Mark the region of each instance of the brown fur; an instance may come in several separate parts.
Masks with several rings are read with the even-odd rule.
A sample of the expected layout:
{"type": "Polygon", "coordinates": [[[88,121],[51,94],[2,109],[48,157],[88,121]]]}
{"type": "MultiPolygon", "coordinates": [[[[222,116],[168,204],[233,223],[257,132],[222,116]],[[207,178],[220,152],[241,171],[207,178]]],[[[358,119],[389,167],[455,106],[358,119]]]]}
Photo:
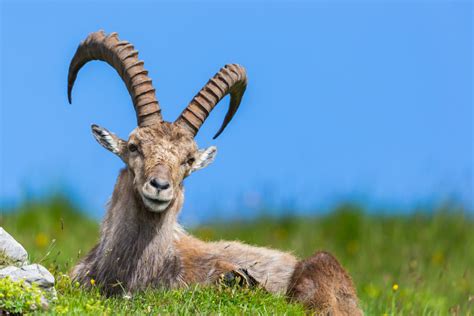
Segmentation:
{"type": "Polygon", "coordinates": [[[289,288],[287,293],[289,300],[301,302],[307,307],[312,310],[317,314],[324,315],[332,315],[336,316],[341,315],[362,315],[361,311],[358,307],[358,302],[356,293],[351,278],[336,259],[330,254],[326,252],[317,252],[311,257],[301,261],[296,265],[294,273],[291,279],[289,288]]]}
{"type": "Polygon", "coordinates": [[[275,250],[232,242],[223,241],[206,243],[187,234],[176,221],[184,200],[183,180],[193,172],[208,165],[214,158],[215,148],[199,150],[192,136],[178,125],[164,122],[160,125],[151,127],[138,127],[131,134],[128,141],[123,140],[103,128],[93,125],[93,133],[100,144],[117,155],[125,162],[126,166],[120,173],[102,225],[99,242],[72,271],[72,277],[87,286],[92,278],[107,295],[135,292],[150,287],[178,288],[194,284],[213,284],[223,273],[240,270],[244,271],[269,292],[280,294],[288,293],[289,297],[302,302],[311,308],[319,308],[341,314],[358,311],[356,294],[349,276],[331,255],[320,253],[309,259],[300,262],[291,254],[275,250]],[[157,177],[170,183],[169,189],[155,190],[149,181],[157,177]]]}

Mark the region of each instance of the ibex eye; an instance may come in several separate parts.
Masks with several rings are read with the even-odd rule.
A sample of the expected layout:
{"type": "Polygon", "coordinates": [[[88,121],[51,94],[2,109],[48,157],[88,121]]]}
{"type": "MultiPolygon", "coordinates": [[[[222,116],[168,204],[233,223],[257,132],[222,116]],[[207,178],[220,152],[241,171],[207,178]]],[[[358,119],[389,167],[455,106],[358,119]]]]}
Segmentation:
{"type": "Polygon", "coordinates": [[[134,152],[138,150],[136,149],[138,149],[136,145],[132,144],[131,143],[128,147],[128,148],[130,152],[134,152]]]}
{"type": "Polygon", "coordinates": [[[187,164],[191,165],[195,162],[195,158],[193,157],[192,157],[187,160],[187,164]]]}

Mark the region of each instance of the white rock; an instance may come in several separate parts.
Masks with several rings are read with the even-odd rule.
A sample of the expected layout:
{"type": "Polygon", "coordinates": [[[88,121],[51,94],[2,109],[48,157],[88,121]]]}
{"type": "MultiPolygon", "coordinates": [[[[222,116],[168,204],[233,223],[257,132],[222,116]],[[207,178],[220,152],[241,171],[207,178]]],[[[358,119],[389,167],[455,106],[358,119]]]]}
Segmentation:
{"type": "Polygon", "coordinates": [[[20,244],[9,234],[0,226],[0,252],[3,252],[4,255],[14,263],[18,265],[24,265],[27,261],[28,255],[24,247],[20,244]]]}
{"type": "Polygon", "coordinates": [[[25,266],[19,267],[11,266],[1,269],[0,270],[0,278],[4,278],[9,276],[12,281],[16,281],[23,280],[29,284],[36,283],[40,287],[44,289],[48,289],[53,287],[55,281],[54,277],[47,269],[42,266],[38,264],[33,264],[25,266]]]}

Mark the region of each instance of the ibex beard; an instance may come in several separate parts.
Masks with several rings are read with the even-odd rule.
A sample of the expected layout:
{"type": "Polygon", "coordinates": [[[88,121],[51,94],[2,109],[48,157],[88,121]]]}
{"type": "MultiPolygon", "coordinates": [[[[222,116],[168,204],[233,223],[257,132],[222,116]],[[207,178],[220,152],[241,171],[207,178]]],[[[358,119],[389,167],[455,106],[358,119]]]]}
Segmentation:
{"type": "Polygon", "coordinates": [[[338,315],[361,315],[355,290],[350,277],[334,257],[327,253],[319,252],[312,257],[301,261],[291,254],[261,247],[255,247],[236,242],[204,242],[188,234],[176,221],[184,200],[183,180],[192,173],[209,165],[215,158],[217,151],[213,146],[206,149],[199,149],[194,138],[209,114],[224,96],[231,94],[230,106],[222,125],[215,138],[223,131],[238,109],[247,84],[247,77],[244,68],[236,64],[226,65],[195,96],[175,122],[167,122],[162,119],[160,107],[151,81],[142,61],[138,60],[138,53],[130,43],[119,40],[116,33],[106,35],[102,30],[91,34],[80,44],[70,64],[68,80],[68,96],[71,103],[71,91],[79,70],[90,60],[102,60],[114,67],[122,78],[132,98],[137,117],[138,127],[131,132],[128,140],[124,140],[102,127],[92,124],[92,132],[96,140],[104,147],[122,159],[126,166],[119,174],[101,229],[99,243],[73,268],[72,277],[87,287],[93,278],[97,286],[107,295],[131,293],[149,288],[180,288],[195,284],[212,285],[223,279],[235,278],[247,285],[257,284],[272,293],[287,295],[288,299],[300,302],[318,313],[338,315]]]}

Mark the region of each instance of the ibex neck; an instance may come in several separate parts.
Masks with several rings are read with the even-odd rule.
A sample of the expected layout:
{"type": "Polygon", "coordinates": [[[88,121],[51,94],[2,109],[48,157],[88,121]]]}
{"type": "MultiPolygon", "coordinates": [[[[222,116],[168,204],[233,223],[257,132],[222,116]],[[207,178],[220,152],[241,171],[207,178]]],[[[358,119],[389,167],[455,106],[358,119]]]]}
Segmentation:
{"type": "Polygon", "coordinates": [[[136,290],[152,285],[173,286],[179,272],[179,261],[173,242],[185,234],[176,221],[178,213],[183,203],[183,194],[181,193],[169,209],[161,213],[154,213],[146,210],[139,195],[135,192],[133,184],[133,176],[129,170],[125,169],[120,172],[101,230],[101,238],[99,243],[89,256],[91,261],[87,266],[87,270],[79,273],[81,277],[94,277],[104,288],[108,294],[119,293],[122,288],[129,290],[136,290]],[[121,283],[121,288],[115,285],[121,283]]]}
{"type": "Polygon", "coordinates": [[[180,237],[178,235],[183,233],[177,221],[177,216],[183,204],[183,193],[179,194],[177,199],[173,202],[169,209],[161,213],[155,213],[146,209],[139,195],[134,188],[133,181],[133,176],[129,170],[125,168],[121,171],[116,184],[114,190],[102,228],[102,234],[103,242],[108,243],[112,241],[115,245],[120,246],[129,243],[135,244],[131,248],[127,245],[127,250],[134,251],[134,256],[146,255],[148,249],[153,246],[153,252],[157,253],[170,251],[173,246],[173,240],[180,237]]]}

